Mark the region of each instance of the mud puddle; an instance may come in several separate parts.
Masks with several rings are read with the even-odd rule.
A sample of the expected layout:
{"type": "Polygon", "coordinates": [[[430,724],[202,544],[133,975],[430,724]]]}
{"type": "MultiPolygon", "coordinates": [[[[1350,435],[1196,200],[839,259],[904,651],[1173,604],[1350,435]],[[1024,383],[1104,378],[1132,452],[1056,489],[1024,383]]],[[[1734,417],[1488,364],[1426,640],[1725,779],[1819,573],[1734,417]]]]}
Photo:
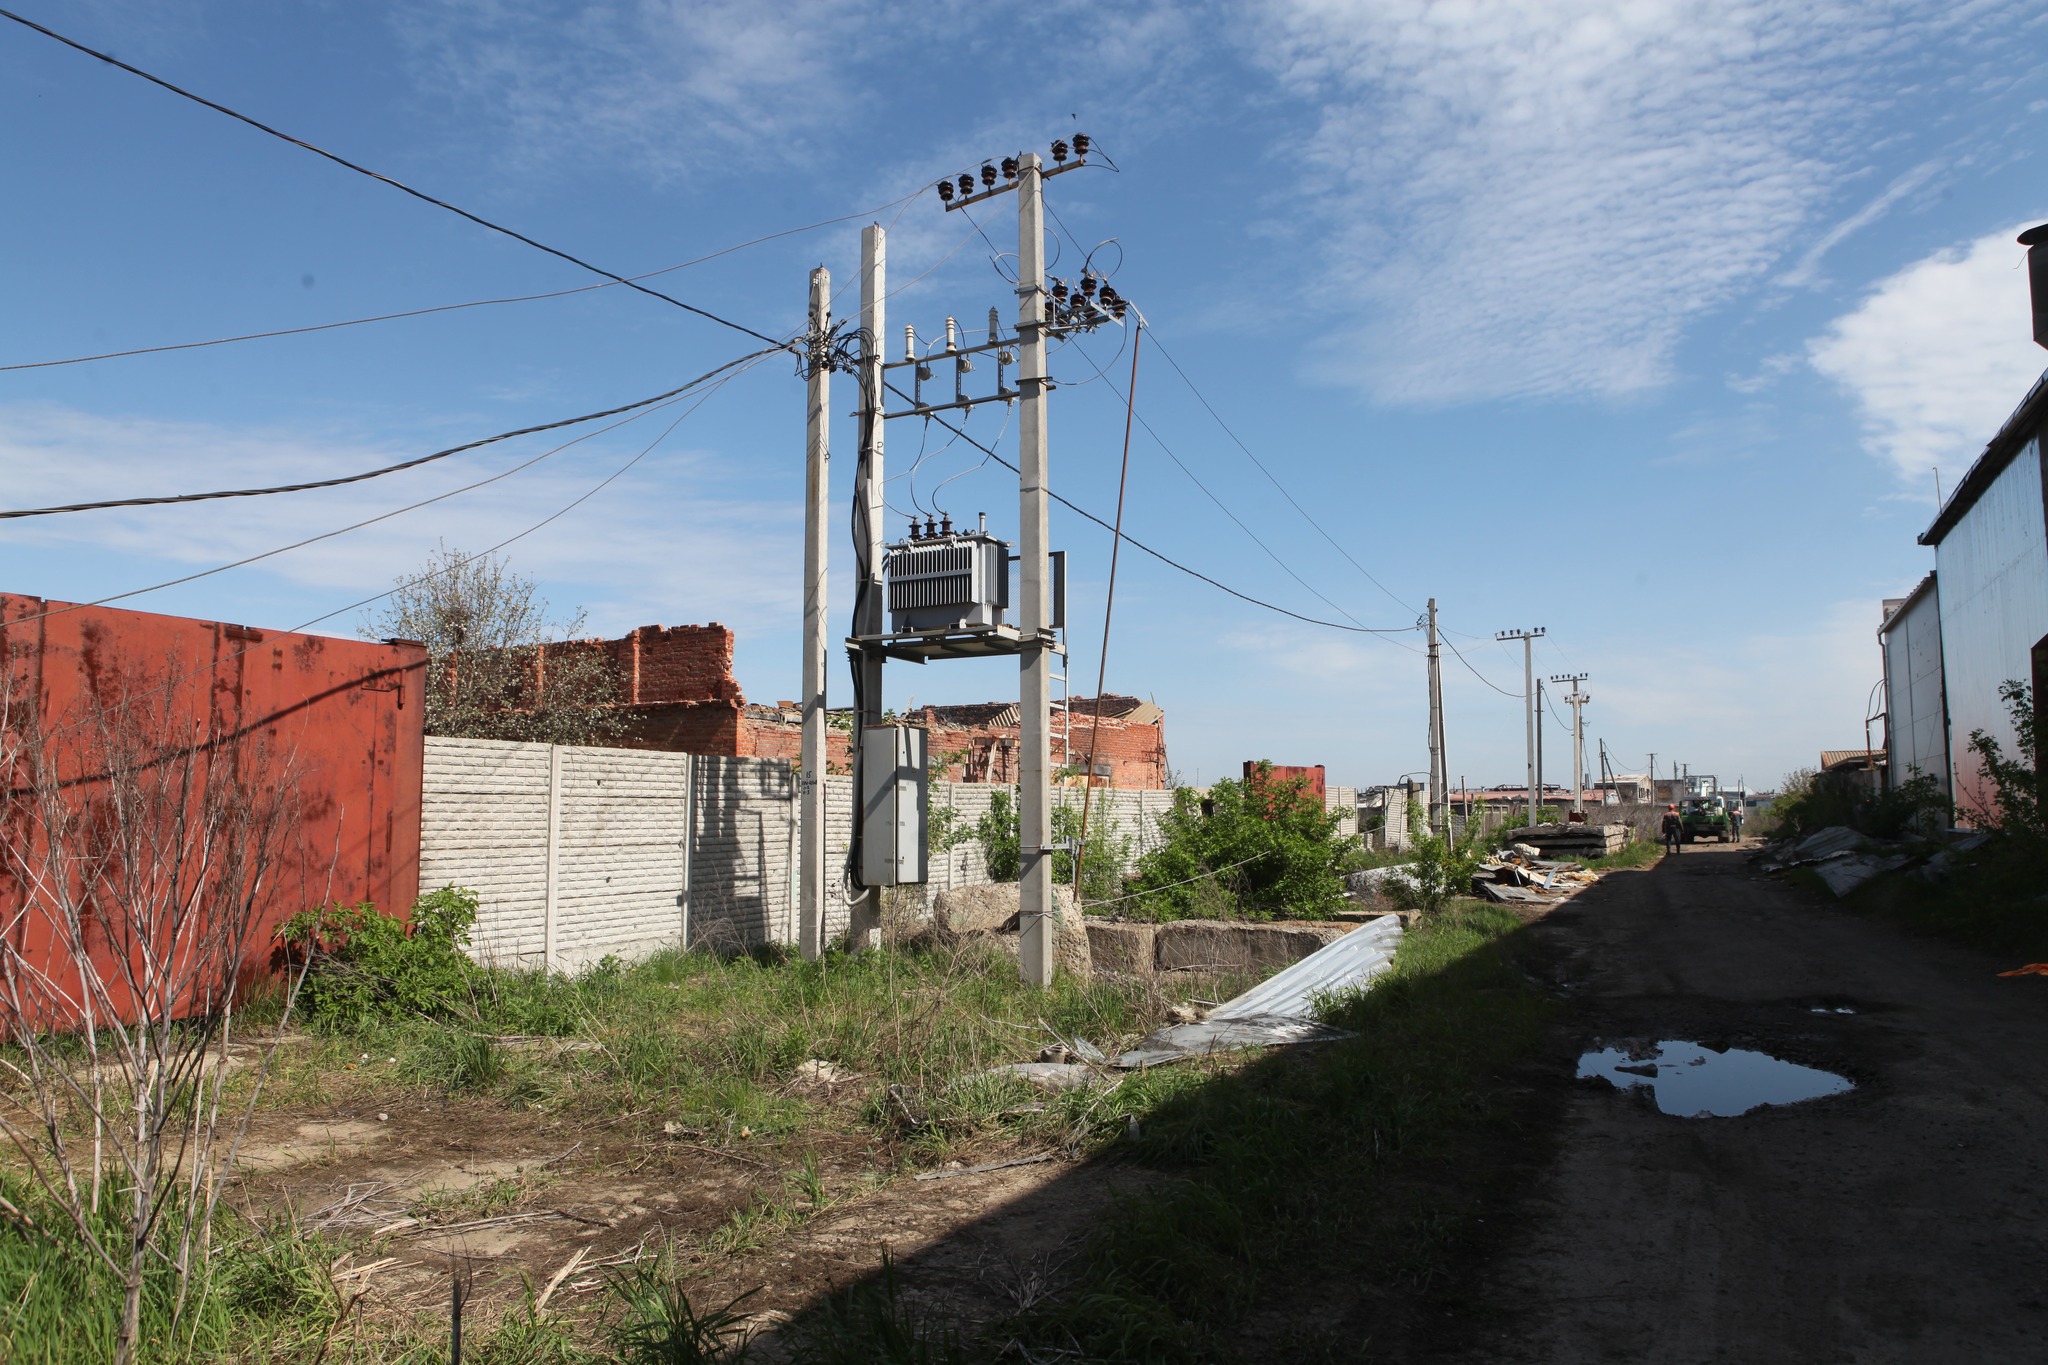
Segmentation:
{"type": "Polygon", "coordinates": [[[1689,1041],[1664,1039],[1648,1049],[1604,1048],[1581,1055],[1577,1074],[1580,1079],[1605,1078],[1618,1089],[1649,1085],[1660,1112],[1681,1117],[1736,1117],[1763,1106],[1791,1104],[1853,1090],[1853,1083],[1842,1076],[1778,1059],[1761,1052],[1736,1048],[1719,1051],[1689,1041]]]}

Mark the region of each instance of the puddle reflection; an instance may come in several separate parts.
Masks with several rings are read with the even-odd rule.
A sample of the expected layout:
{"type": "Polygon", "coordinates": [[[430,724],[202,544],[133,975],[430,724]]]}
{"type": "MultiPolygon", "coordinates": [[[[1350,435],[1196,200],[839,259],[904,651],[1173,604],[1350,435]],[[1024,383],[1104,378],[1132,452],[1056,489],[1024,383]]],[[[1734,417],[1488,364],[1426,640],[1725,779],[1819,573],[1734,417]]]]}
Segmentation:
{"type": "Polygon", "coordinates": [[[1646,1050],[1603,1049],[1582,1054],[1577,1074],[1581,1078],[1604,1077],[1619,1089],[1650,1084],[1660,1112],[1682,1117],[1734,1117],[1763,1106],[1789,1104],[1850,1091],[1854,1083],[1836,1074],[1787,1062],[1759,1052],[1735,1048],[1720,1053],[1689,1041],[1665,1040],[1646,1050]]]}

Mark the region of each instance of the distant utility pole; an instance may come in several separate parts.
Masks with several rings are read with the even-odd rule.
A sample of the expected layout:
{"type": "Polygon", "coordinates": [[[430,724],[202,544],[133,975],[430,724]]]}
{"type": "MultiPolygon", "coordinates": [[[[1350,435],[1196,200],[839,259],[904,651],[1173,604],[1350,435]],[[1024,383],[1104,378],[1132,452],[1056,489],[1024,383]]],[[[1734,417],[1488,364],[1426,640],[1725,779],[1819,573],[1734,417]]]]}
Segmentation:
{"type": "Polygon", "coordinates": [[[1590,695],[1582,693],[1577,685],[1589,678],[1587,673],[1554,676],[1549,681],[1568,684],[1572,689],[1565,699],[1573,710],[1573,767],[1574,787],[1573,810],[1583,815],[1583,792],[1584,780],[1583,757],[1583,723],[1582,706],[1591,700],[1590,695]]]}
{"type": "Polygon", "coordinates": [[[1433,832],[1442,833],[1448,830],[1448,772],[1445,741],[1436,599],[1428,599],[1427,619],[1430,780],[1430,824],[1433,832]]]}
{"type": "Polygon", "coordinates": [[[1534,709],[1536,732],[1536,773],[1532,812],[1541,808],[1541,797],[1545,784],[1545,754],[1544,745],[1546,729],[1544,725],[1545,700],[1543,680],[1539,677],[1535,682],[1536,694],[1536,704],[1534,709]]]}
{"type": "Polygon", "coordinates": [[[1524,698],[1526,729],[1527,775],[1530,803],[1528,813],[1530,823],[1535,824],[1535,802],[1538,794],[1537,719],[1534,708],[1537,700],[1533,670],[1533,640],[1545,636],[1545,628],[1539,627],[1530,630],[1497,632],[1496,639],[1501,641],[1518,640],[1524,643],[1525,663],[1525,687],[1524,698]]]}
{"type": "Polygon", "coordinates": [[[809,326],[806,370],[808,382],[804,576],[804,628],[802,644],[802,719],[799,786],[799,948],[805,960],[816,960],[823,954],[826,895],[826,808],[828,623],[826,617],[828,553],[829,410],[832,340],[830,274],[822,265],[812,271],[809,283],[809,326]]]}

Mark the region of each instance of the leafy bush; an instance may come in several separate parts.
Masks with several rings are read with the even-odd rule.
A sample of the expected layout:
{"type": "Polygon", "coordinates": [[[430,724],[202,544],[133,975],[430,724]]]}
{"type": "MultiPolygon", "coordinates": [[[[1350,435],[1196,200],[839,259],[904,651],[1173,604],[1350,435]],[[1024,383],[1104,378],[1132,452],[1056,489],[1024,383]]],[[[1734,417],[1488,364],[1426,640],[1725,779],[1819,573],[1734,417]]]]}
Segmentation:
{"type": "Polygon", "coordinates": [[[467,1008],[477,969],[464,953],[479,908],[475,893],[449,886],[419,897],[406,920],[382,914],[368,902],[351,907],[332,904],[292,916],[277,932],[285,951],[306,960],[307,970],[298,1000],[305,1019],[316,1027],[357,1028],[399,1017],[446,1018],[467,1008]]]}
{"type": "Polygon", "coordinates": [[[2048,839],[2048,811],[2044,811],[2039,770],[2034,701],[2029,685],[2009,679],[1999,687],[1999,696],[2006,704],[2015,736],[2015,755],[2007,757],[1998,741],[1981,729],[1971,731],[1969,750],[1978,758],[1985,778],[1991,783],[1994,795],[1989,807],[1971,812],[1986,827],[2033,840],[2048,839]]]}
{"type": "Polygon", "coordinates": [[[975,823],[972,832],[983,848],[986,870],[991,880],[997,882],[1013,882],[1019,879],[1021,864],[1021,846],[1019,821],[1015,803],[1009,792],[999,788],[992,792],[990,807],[975,823]]]}
{"type": "MultiPolygon", "coordinates": [[[[1123,873],[1131,858],[1131,840],[1122,834],[1118,823],[1099,804],[1091,807],[1083,873],[1087,883],[1080,894],[1083,901],[1113,900],[1121,894],[1123,873]]],[[[1016,803],[1007,789],[993,791],[989,810],[972,826],[972,836],[981,842],[989,878],[998,882],[1015,882],[1021,874],[1021,848],[1020,825],[1016,803]]],[[[1056,884],[1072,885],[1075,871],[1072,849],[1080,840],[1081,811],[1078,805],[1054,805],[1049,819],[1053,878],[1056,884]]]]}
{"type": "Polygon", "coordinates": [[[1439,834],[1427,832],[1427,817],[1418,803],[1409,803],[1409,830],[1425,832],[1411,834],[1412,861],[1406,863],[1407,878],[1388,878],[1384,894],[1402,908],[1432,913],[1440,911],[1453,897],[1469,894],[1472,877],[1484,856],[1479,828],[1469,825],[1462,840],[1448,832],[1439,834]]]}
{"type": "Polygon", "coordinates": [[[1271,764],[1262,764],[1253,780],[1241,783],[1225,779],[1213,785],[1206,800],[1190,787],[1176,790],[1173,808],[1159,820],[1164,843],[1138,860],[1134,914],[1164,920],[1217,914],[1220,907],[1249,919],[1327,918],[1344,905],[1343,874],[1364,860],[1358,841],[1337,834],[1341,816],[1326,810],[1301,779],[1273,781],[1271,764]],[[1219,908],[1218,888],[1228,895],[1219,908]]]}
{"type": "MultiPolygon", "coordinates": [[[[1846,826],[1876,838],[1893,839],[1919,833],[1946,820],[1947,806],[1934,777],[1918,772],[1881,793],[1873,794],[1861,773],[1818,773],[1801,770],[1788,774],[1766,814],[1766,822],[1776,836],[1801,836],[1834,826],[1846,826]]],[[[1997,743],[1987,740],[1995,752],[1997,743]]]]}

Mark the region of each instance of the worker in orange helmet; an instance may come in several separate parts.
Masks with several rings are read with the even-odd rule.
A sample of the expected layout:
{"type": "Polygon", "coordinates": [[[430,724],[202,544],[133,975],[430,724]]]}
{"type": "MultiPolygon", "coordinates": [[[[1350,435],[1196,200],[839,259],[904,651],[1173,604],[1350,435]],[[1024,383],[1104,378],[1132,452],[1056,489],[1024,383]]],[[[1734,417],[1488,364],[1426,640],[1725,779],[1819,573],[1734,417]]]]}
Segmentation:
{"type": "Polygon", "coordinates": [[[1680,852],[1683,832],[1683,822],[1677,805],[1673,803],[1668,805],[1662,820],[1661,830],[1666,853],[1675,855],[1680,852]]]}

